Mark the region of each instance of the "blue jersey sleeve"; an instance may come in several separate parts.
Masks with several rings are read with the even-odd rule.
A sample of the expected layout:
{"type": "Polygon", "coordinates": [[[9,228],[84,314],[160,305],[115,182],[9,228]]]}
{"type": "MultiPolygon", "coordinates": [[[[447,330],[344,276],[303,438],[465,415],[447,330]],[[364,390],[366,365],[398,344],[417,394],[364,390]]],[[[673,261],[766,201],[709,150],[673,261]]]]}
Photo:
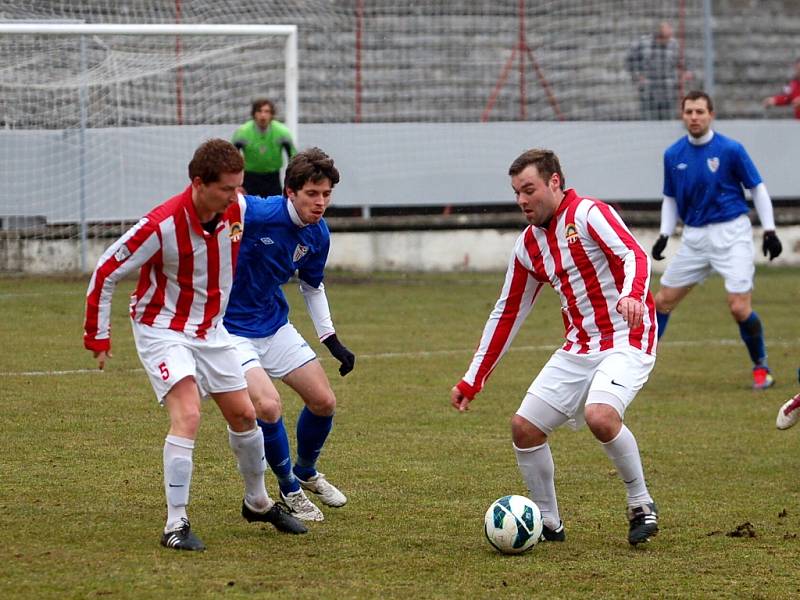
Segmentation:
{"type": "Polygon", "coordinates": [[[676,194],[674,182],[672,178],[672,172],[670,166],[669,152],[668,151],[664,153],[663,162],[663,195],[675,198],[676,194]]]}
{"type": "Polygon", "coordinates": [[[735,168],[735,174],[738,180],[748,189],[752,189],[763,181],[756,167],[743,146],[737,142],[735,152],[736,157],[735,168]]]}

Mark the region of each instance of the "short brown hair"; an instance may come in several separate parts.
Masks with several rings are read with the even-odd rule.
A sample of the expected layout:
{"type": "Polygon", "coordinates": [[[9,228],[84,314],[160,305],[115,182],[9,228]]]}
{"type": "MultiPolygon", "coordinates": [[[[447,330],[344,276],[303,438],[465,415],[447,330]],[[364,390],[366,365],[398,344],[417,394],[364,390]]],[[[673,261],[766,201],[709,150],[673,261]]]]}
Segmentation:
{"type": "Polygon", "coordinates": [[[559,159],[553,151],[544,149],[532,149],[524,152],[514,160],[509,169],[508,174],[513,177],[519,174],[527,167],[531,165],[535,166],[541,178],[546,181],[549,181],[553,174],[557,174],[559,177],[561,191],[565,189],[565,179],[561,169],[559,159]]]}
{"type": "Polygon", "coordinates": [[[702,99],[706,99],[707,107],[709,112],[714,112],[713,102],[710,96],[706,93],[698,90],[694,90],[687,93],[682,100],[681,105],[681,110],[685,109],[685,104],[687,100],[694,101],[702,99]]]}
{"type": "Polygon", "coordinates": [[[264,105],[269,106],[270,110],[274,116],[276,112],[275,106],[273,102],[266,98],[260,98],[253,101],[251,109],[251,117],[255,117],[256,112],[258,112],[264,105]]]}
{"type": "Polygon", "coordinates": [[[219,180],[223,173],[238,173],[244,170],[244,160],[238,149],[231,143],[223,139],[208,139],[197,148],[188,166],[188,172],[190,181],[199,176],[204,184],[214,183],[219,180]]]}
{"type": "Polygon", "coordinates": [[[325,179],[329,180],[333,188],[339,181],[340,176],[333,160],[323,151],[316,146],[302,151],[294,155],[288,163],[285,176],[285,188],[297,191],[303,188],[306,182],[318,183],[325,179]]]}

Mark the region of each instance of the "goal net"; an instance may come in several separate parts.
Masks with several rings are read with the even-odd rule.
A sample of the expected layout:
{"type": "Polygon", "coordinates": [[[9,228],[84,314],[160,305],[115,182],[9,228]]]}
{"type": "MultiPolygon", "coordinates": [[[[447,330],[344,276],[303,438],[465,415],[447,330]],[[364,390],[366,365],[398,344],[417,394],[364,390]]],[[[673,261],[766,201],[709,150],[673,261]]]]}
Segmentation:
{"type": "Polygon", "coordinates": [[[199,142],[211,137],[231,138],[234,128],[250,118],[249,109],[253,98],[270,97],[282,111],[278,118],[297,131],[297,81],[296,26],[212,25],[152,25],[0,24],[0,215],[10,224],[33,224],[43,219],[50,225],[72,226],[75,235],[86,236],[89,224],[134,220],[187,184],[186,165],[199,142]]]}

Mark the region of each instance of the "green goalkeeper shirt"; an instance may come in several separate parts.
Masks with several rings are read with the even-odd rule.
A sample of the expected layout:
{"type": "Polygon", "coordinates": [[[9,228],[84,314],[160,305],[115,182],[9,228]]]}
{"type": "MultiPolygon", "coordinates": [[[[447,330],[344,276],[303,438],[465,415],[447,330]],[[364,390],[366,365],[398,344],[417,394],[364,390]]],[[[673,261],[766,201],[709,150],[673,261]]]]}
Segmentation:
{"type": "Polygon", "coordinates": [[[288,145],[290,157],[296,153],[290,131],[286,125],[276,120],[272,120],[265,131],[261,131],[252,119],[250,120],[236,130],[232,140],[233,144],[244,144],[243,153],[245,164],[245,171],[256,173],[268,173],[280,171],[283,166],[283,147],[288,145]]]}

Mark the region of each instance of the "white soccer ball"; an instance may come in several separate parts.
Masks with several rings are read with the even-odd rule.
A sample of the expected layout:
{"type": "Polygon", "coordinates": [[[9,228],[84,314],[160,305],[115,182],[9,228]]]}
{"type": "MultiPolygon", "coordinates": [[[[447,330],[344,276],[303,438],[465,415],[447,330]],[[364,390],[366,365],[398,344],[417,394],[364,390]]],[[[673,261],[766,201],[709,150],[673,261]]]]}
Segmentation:
{"type": "Polygon", "coordinates": [[[518,554],[531,549],[537,544],[542,533],[543,525],[540,510],[534,502],[526,497],[518,495],[507,495],[498,499],[491,504],[486,512],[484,520],[484,530],[486,538],[493,547],[504,554],[518,554]]]}

